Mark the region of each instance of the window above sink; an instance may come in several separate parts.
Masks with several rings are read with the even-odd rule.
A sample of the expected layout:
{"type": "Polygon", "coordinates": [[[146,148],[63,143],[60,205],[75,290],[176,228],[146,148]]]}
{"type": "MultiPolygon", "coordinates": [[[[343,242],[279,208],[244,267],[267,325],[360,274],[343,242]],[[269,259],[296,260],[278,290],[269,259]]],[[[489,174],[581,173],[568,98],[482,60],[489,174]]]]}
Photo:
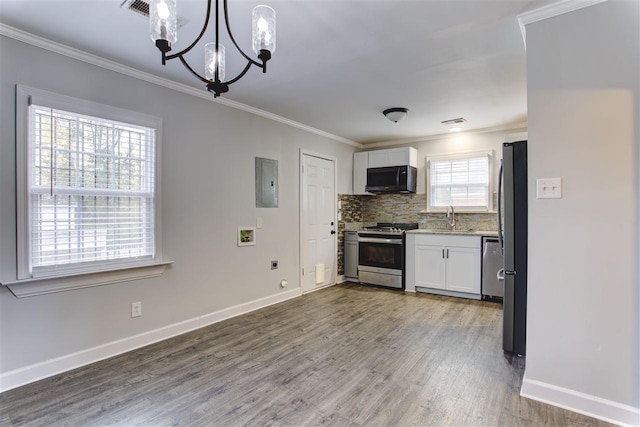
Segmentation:
{"type": "Polygon", "coordinates": [[[425,157],[426,167],[426,212],[446,212],[449,206],[453,206],[456,212],[489,212],[493,209],[492,185],[491,181],[492,151],[447,154],[430,156],[425,157]]]}

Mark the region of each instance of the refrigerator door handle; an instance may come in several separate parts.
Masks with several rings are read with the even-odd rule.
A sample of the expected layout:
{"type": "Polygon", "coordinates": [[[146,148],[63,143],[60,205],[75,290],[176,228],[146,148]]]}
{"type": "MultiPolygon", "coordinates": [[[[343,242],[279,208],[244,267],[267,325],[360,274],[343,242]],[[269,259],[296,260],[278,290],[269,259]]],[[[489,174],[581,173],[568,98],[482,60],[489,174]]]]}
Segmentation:
{"type": "Polygon", "coordinates": [[[497,209],[498,238],[499,242],[499,247],[500,255],[504,255],[503,242],[502,212],[502,192],[503,170],[503,161],[501,158],[500,165],[498,181],[498,189],[497,200],[498,204],[497,209]]]}
{"type": "Polygon", "coordinates": [[[504,274],[504,268],[502,268],[498,270],[496,276],[497,280],[502,281],[506,280],[505,279],[504,274]]]}

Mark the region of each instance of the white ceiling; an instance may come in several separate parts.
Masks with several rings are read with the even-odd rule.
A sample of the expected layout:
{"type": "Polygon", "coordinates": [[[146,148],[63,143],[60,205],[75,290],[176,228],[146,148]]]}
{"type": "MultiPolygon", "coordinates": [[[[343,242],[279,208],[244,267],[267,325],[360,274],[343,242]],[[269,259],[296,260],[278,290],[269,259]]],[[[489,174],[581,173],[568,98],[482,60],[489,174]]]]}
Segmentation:
{"type": "MultiPolygon", "coordinates": [[[[441,121],[461,117],[466,118],[465,130],[472,130],[512,126],[526,121],[525,49],[516,16],[557,0],[421,0],[229,0],[229,13],[234,36],[246,53],[253,56],[250,40],[251,9],[257,4],[267,3],[277,12],[277,47],[265,75],[256,66],[242,79],[233,85],[224,97],[362,144],[434,136],[448,131],[441,121]],[[381,112],[388,107],[405,107],[411,109],[408,118],[396,124],[385,119],[381,112]]],[[[162,66],[159,53],[148,35],[147,18],[120,7],[122,0],[0,0],[0,22],[158,76],[205,90],[204,84],[190,75],[176,59],[162,66]]],[[[207,0],[178,0],[178,15],[188,21],[179,31],[174,51],[187,47],[202,28],[207,0]]],[[[226,47],[227,79],[240,71],[244,65],[228,40],[222,40],[226,47]]],[[[197,46],[189,55],[193,68],[203,72],[203,47],[197,46]]],[[[214,40],[211,27],[204,40],[214,40]]]]}

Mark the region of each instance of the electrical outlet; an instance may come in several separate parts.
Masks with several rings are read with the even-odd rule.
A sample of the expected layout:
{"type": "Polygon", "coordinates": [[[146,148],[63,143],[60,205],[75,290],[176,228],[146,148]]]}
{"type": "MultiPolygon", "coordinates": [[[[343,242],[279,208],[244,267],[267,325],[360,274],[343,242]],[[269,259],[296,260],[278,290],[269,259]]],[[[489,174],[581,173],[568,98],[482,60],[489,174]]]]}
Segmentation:
{"type": "Polygon", "coordinates": [[[278,261],[276,260],[272,261],[271,262],[271,269],[273,270],[278,269],[278,261]]]}
{"type": "Polygon", "coordinates": [[[131,305],[131,317],[133,318],[142,316],[142,303],[140,302],[133,302],[131,305]]]}

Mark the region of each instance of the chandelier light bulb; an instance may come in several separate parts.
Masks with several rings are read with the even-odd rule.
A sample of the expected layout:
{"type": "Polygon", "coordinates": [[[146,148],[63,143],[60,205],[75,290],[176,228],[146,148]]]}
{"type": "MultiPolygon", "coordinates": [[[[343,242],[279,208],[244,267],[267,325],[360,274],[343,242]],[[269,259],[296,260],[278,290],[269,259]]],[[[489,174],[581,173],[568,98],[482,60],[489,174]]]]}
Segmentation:
{"type": "Polygon", "coordinates": [[[164,40],[171,44],[175,43],[177,40],[177,25],[176,4],[176,0],[151,0],[149,3],[149,29],[151,38],[154,42],[160,40],[164,40]]]}
{"type": "Polygon", "coordinates": [[[262,17],[260,17],[257,22],[257,27],[259,31],[264,32],[268,31],[268,24],[266,20],[262,17]]]}
{"type": "Polygon", "coordinates": [[[216,54],[216,42],[211,42],[206,44],[205,45],[205,76],[207,80],[215,81],[215,70],[217,64],[218,72],[218,81],[224,81],[225,75],[225,47],[221,44],[218,45],[218,53],[216,54]]]}
{"type": "Polygon", "coordinates": [[[161,20],[166,20],[170,15],[169,7],[167,5],[164,1],[160,1],[158,4],[157,8],[157,12],[158,16],[161,20]]]}
{"type": "Polygon", "coordinates": [[[252,14],[252,23],[253,49],[256,54],[260,54],[260,50],[266,50],[272,53],[275,51],[276,45],[276,31],[275,27],[276,23],[276,13],[270,6],[260,5],[254,8],[252,14]]]}

